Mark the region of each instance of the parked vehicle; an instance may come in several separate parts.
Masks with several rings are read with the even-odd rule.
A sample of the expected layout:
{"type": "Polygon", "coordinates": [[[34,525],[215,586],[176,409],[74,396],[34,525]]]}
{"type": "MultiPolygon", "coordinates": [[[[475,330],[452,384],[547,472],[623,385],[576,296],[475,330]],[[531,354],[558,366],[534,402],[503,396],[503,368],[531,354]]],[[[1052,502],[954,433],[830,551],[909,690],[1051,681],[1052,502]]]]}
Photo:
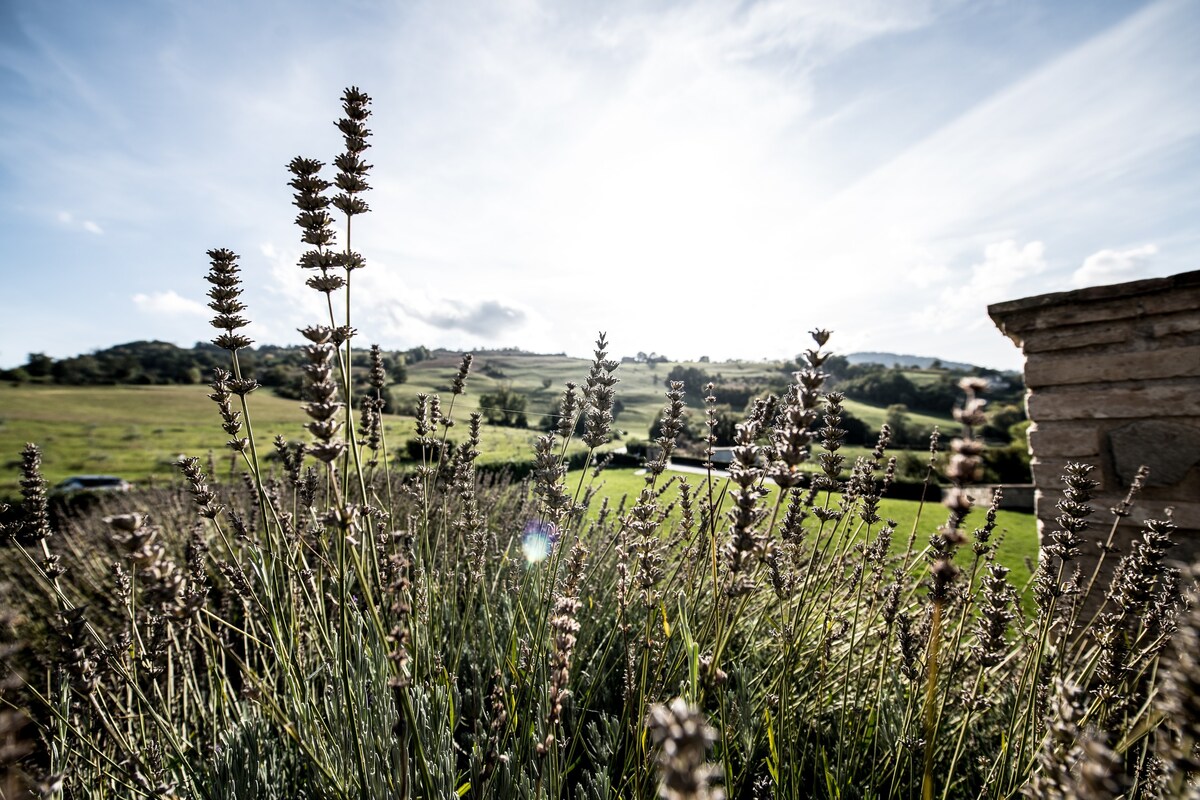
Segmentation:
{"type": "Polygon", "coordinates": [[[67,495],[79,492],[127,492],[132,488],[132,484],[118,476],[96,475],[80,475],[70,477],[56,485],[53,490],[54,495],[67,495]]]}

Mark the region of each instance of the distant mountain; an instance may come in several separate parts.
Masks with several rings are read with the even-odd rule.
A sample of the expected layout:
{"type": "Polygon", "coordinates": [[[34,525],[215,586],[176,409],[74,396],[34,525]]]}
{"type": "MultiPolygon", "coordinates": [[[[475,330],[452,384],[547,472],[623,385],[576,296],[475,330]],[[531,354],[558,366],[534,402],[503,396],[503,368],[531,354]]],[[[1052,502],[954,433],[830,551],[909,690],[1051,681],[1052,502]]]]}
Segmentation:
{"type": "Polygon", "coordinates": [[[884,352],[857,352],[846,355],[849,364],[878,364],[888,367],[904,367],[915,366],[919,368],[930,368],[935,361],[942,367],[947,369],[969,371],[975,368],[975,365],[930,357],[884,352]]]}

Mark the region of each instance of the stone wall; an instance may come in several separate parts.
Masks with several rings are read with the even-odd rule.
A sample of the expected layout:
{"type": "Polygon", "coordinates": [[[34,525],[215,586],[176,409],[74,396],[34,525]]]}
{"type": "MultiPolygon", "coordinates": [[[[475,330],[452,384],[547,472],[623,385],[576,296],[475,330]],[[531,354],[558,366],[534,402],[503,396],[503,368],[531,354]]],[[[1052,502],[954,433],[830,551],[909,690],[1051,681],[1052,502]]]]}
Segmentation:
{"type": "Polygon", "coordinates": [[[1029,436],[1040,535],[1053,530],[1064,464],[1075,460],[1096,465],[1093,477],[1099,481],[1091,536],[1105,538],[1115,518],[1107,511],[1123,498],[1140,463],[1150,467],[1150,478],[1130,517],[1119,526],[1117,542],[1123,553],[1145,517],[1162,518],[1165,507],[1172,507],[1180,544],[1174,555],[1186,561],[1200,558],[1200,275],[1200,270],[1163,278],[1037,296],[989,306],[989,313],[999,328],[1021,348],[1025,356],[1026,408],[1032,423],[1029,436]]]}
{"type": "Polygon", "coordinates": [[[1028,513],[1035,511],[1035,495],[1036,487],[1031,484],[980,484],[965,486],[964,490],[976,508],[987,508],[992,501],[994,491],[998,488],[1002,489],[1001,509],[1028,513]]]}

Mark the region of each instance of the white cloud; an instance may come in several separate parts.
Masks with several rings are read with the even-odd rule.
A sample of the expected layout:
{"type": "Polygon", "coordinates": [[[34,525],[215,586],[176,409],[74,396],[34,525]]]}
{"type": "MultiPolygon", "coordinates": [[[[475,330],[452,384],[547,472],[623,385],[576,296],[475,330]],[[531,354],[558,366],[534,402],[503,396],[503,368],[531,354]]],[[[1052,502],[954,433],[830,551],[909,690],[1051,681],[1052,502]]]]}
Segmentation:
{"type": "MultiPolygon", "coordinates": [[[[503,292],[491,297],[476,286],[455,284],[450,295],[445,291],[450,284],[441,278],[423,286],[420,275],[428,272],[439,278],[446,270],[445,266],[423,270],[402,270],[390,259],[369,259],[366,267],[352,275],[353,323],[368,341],[387,347],[410,347],[418,344],[466,348],[500,342],[527,345],[527,335],[536,332],[541,317],[529,308],[506,297],[503,292]]],[[[260,285],[248,283],[246,300],[255,319],[253,336],[262,341],[279,342],[296,339],[290,332],[311,324],[329,324],[328,309],[323,296],[304,284],[310,274],[296,265],[300,249],[268,242],[259,245],[259,252],[267,264],[267,280],[260,285]],[[271,322],[265,325],[258,321],[264,317],[271,322]]],[[[340,291],[334,297],[334,310],[340,320],[345,296],[340,291]]]]}
{"type": "Polygon", "coordinates": [[[1047,270],[1044,244],[1039,241],[1030,242],[1022,246],[1012,239],[989,244],[985,247],[983,261],[974,264],[966,271],[965,278],[942,289],[936,296],[936,302],[929,304],[914,315],[914,321],[924,329],[934,333],[967,330],[992,325],[986,313],[986,305],[1015,297],[1040,293],[1029,288],[1029,282],[1047,270]]]}
{"type": "Polygon", "coordinates": [[[149,294],[139,293],[132,296],[132,300],[139,311],[148,314],[166,316],[186,315],[193,316],[206,316],[208,311],[205,305],[180,295],[172,289],[164,292],[156,292],[149,294]]]}
{"type": "Polygon", "coordinates": [[[443,308],[426,312],[422,316],[427,323],[437,328],[462,331],[495,340],[499,340],[522,326],[525,319],[525,312],[494,300],[488,300],[473,304],[466,304],[451,300],[445,303],[443,308]]]}
{"type": "Polygon", "coordinates": [[[60,211],[55,215],[59,223],[73,229],[81,229],[95,235],[103,235],[104,231],[99,224],[91,220],[76,220],[73,214],[68,211],[60,211]]]}
{"type": "Polygon", "coordinates": [[[945,284],[953,278],[953,272],[945,263],[931,262],[920,262],[907,270],[904,276],[915,288],[926,289],[935,285],[945,284]]]}
{"type": "Polygon", "coordinates": [[[1125,250],[1105,249],[1092,254],[1085,259],[1081,267],[1072,274],[1072,283],[1076,286],[1081,287],[1114,283],[1145,277],[1145,267],[1159,251],[1154,243],[1125,250]]]}

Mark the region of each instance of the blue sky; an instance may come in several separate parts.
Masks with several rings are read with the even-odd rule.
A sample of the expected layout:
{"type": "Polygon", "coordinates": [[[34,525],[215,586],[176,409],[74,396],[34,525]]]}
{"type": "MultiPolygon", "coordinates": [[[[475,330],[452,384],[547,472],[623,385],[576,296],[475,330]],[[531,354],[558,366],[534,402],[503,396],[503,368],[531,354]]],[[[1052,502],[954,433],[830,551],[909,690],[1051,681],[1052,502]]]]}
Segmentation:
{"type": "Polygon", "coordinates": [[[987,303],[1066,289],[1200,269],[1200,1],[931,0],[615,2],[247,2],[0,0],[0,265],[4,279],[0,365],[14,366],[35,350],[61,357],[140,338],[188,344],[211,337],[204,300],[207,248],[228,246],[242,255],[252,337],[263,343],[297,342],[296,328],[320,320],[322,307],[295,263],[301,251],[284,166],[296,154],[331,161],[341,144],[333,124],[342,87],[355,84],[374,96],[371,213],[355,224],[355,246],[369,262],[355,277],[356,324],[362,345],[502,346],[585,355],[597,331],[606,330],[616,355],[655,350],[675,358],[785,357],[808,347],[807,329],[829,327],[837,350],[893,350],[1018,369],[1022,357],[985,316],[987,303]]]}

